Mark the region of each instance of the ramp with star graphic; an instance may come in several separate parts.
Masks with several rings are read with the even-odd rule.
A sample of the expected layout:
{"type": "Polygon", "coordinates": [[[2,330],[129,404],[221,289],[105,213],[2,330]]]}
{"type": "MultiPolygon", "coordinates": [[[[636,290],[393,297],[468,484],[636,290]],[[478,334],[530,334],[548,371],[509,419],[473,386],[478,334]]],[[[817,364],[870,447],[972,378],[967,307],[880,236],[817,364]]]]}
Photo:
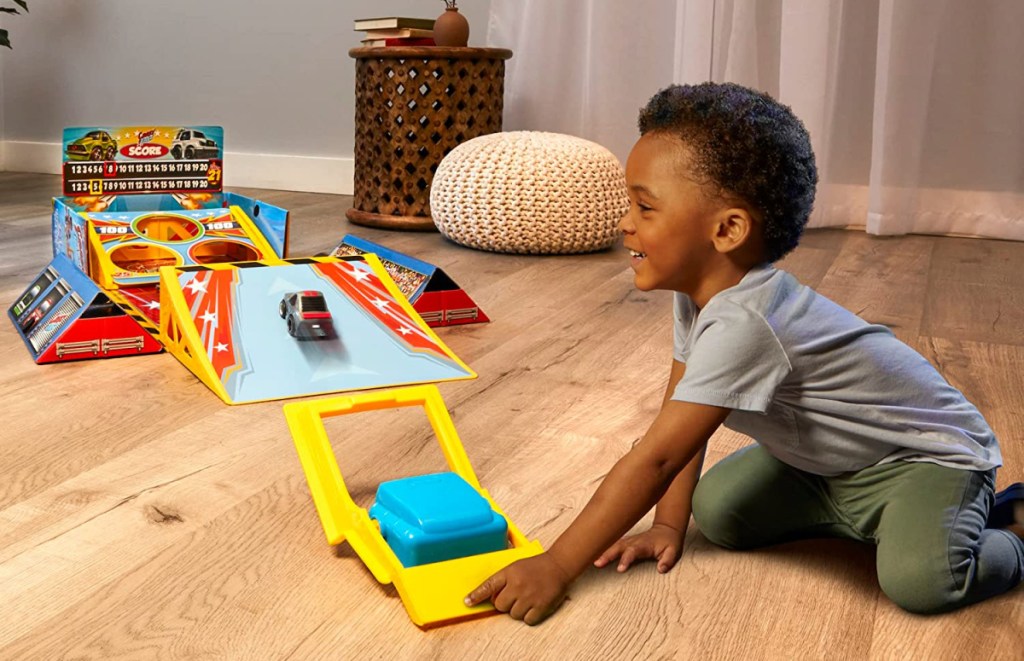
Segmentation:
{"type": "Polygon", "coordinates": [[[328,393],[473,378],[477,375],[449,350],[409,304],[374,254],[341,258],[323,257],[160,268],[160,339],[165,348],[229,405],[328,393]],[[327,310],[312,311],[294,303],[298,297],[316,301],[318,293],[327,310]],[[317,325],[329,327],[330,333],[299,332],[317,325]]]}
{"type": "Polygon", "coordinates": [[[146,328],[156,329],[151,322],[122,307],[103,291],[63,254],[58,254],[8,310],[8,315],[37,364],[94,358],[103,358],[159,352],[162,347],[146,328]]]}

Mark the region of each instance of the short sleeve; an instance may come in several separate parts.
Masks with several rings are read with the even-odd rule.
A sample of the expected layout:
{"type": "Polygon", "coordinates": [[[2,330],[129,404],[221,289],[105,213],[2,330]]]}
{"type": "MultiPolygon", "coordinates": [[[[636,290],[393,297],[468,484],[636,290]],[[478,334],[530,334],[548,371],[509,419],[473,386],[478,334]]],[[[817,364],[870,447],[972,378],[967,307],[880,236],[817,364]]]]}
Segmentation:
{"type": "Polygon", "coordinates": [[[699,316],[688,340],[690,348],[684,376],[676,388],[672,398],[676,400],[760,413],[766,412],[777,389],[792,369],[787,356],[774,331],[764,318],[751,310],[727,301],[712,301],[699,316]]]}
{"type": "Polygon", "coordinates": [[[696,314],[696,308],[691,299],[683,293],[675,292],[673,300],[674,338],[673,351],[673,356],[675,360],[683,363],[687,362],[690,351],[690,347],[687,341],[691,334],[696,314]]]}

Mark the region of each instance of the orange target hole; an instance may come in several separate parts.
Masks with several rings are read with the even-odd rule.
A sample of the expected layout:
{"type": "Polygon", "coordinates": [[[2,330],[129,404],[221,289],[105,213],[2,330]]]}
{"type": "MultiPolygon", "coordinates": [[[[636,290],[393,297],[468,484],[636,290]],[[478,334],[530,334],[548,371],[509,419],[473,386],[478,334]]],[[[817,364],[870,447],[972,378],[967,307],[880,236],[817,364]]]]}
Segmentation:
{"type": "Polygon", "coordinates": [[[206,264],[254,261],[261,258],[261,254],[250,245],[238,242],[225,240],[212,240],[199,243],[191,248],[190,255],[193,261],[198,264],[206,264]]]}
{"type": "Polygon", "coordinates": [[[138,218],[133,224],[133,229],[138,235],[153,241],[165,243],[179,243],[192,240],[201,235],[204,231],[203,225],[196,220],[188,217],[166,214],[155,214],[138,218]]]}
{"type": "Polygon", "coordinates": [[[161,266],[176,265],[180,262],[180,257],[174,252],[162,246],[141,244],[130,244],[119,246],[111,251],[109,255],[112,262],[121,269],[135,273],[156,273],[161,266]]]}

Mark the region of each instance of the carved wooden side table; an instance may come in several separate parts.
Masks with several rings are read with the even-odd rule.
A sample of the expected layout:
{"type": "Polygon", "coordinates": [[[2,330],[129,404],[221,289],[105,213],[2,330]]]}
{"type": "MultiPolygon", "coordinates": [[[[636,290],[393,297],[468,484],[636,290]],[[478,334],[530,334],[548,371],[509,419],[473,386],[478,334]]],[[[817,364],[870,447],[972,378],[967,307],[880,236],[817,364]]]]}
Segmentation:
{"type": "Polygon", "coordinates": [[[435,230],[429,206],[430,186],[435,170],[445,155],[462,142],[478,136],[501,131],[503,105],[504,61],[513,55],[508,49],[461,47],[379,47],[351,49],[348,54],[356,60],[356,110],[354,206],[345,213],[350,222],[371,227],[408,230],[435,230]]]}

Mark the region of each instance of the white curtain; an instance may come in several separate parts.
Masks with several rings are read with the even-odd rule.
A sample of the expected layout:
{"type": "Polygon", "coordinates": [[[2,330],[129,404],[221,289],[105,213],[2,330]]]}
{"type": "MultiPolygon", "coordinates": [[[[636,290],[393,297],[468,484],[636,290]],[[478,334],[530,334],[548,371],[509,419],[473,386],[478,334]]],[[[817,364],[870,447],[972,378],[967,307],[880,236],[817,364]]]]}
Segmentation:
{"type": "Polygon", "coordinates": [[[811,226],[860,226],[875,234],[929,233],[969,235],[1024,240],[1024,38],[1024,2],[1018,0],[645,0],[629,3],[589,0],[492,0],[487,44],[514,50],[506,69],[505,130],[550,130],[581,136],[607,146],[623,161],[636,137],[636,113],[653,93],[671,83],[730,81],[764,90],[792,107],[810,130],[822,178],[811,226]]]}

